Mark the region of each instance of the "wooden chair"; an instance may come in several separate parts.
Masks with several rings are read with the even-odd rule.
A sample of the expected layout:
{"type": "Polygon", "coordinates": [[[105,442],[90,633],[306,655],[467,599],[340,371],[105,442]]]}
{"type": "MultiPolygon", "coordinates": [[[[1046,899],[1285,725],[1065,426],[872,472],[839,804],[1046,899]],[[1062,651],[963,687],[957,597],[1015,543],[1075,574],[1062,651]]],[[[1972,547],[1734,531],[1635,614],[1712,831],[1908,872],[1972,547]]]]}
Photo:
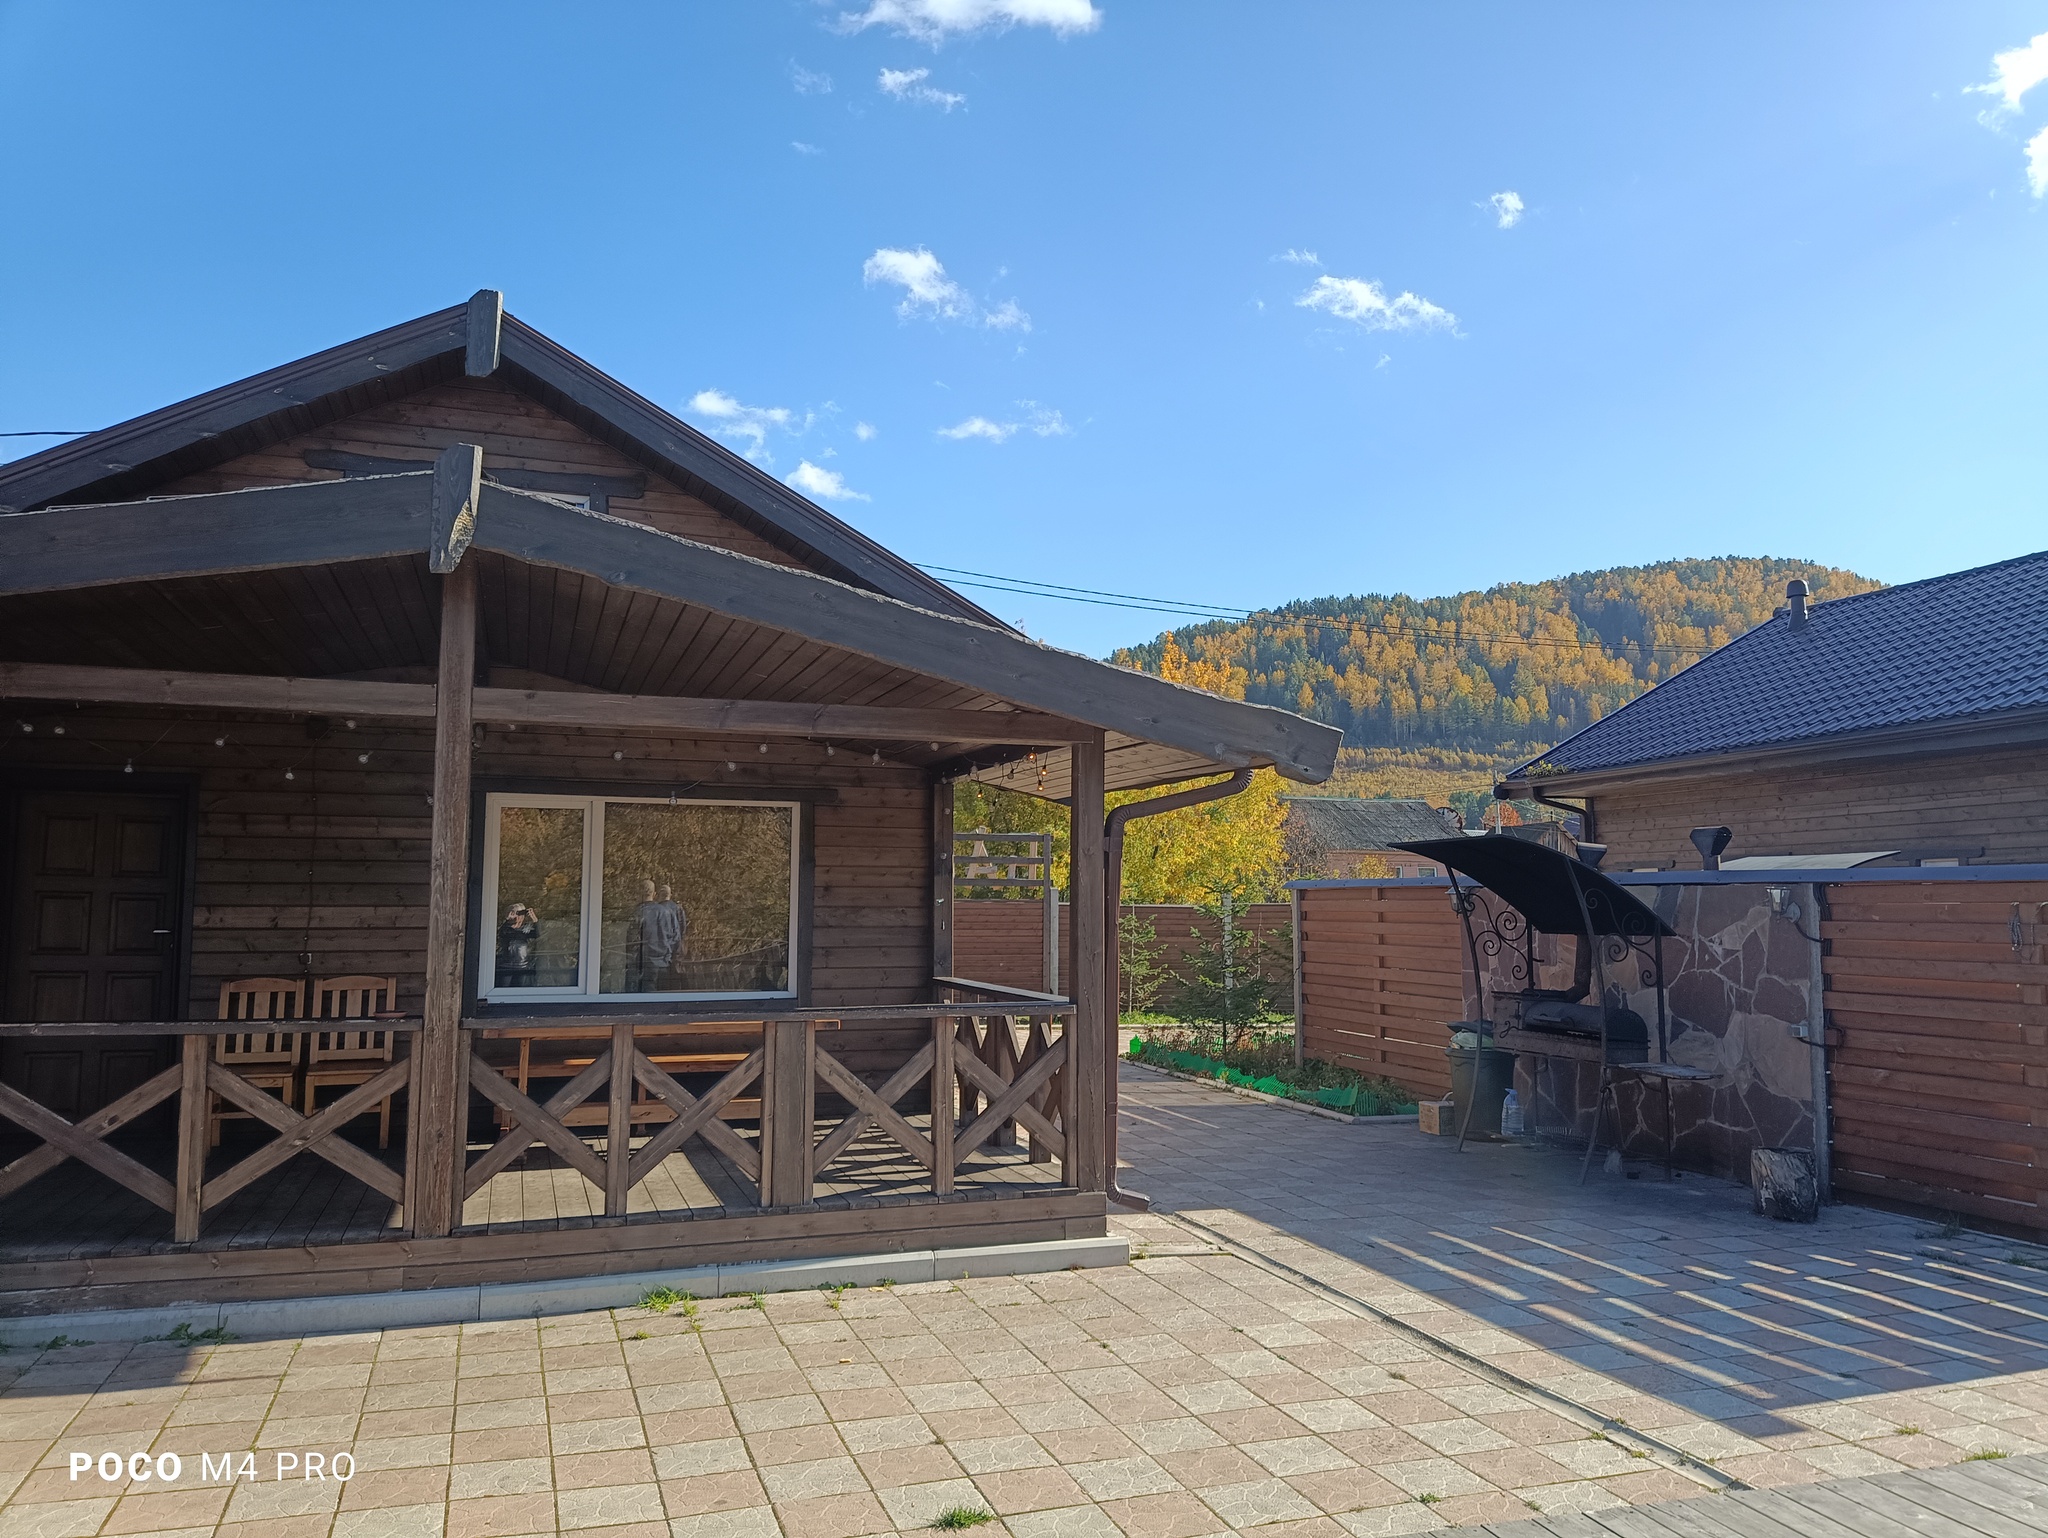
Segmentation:
{"type": "MultiPolygon", "coordinates": [[[[300,1033],[272,1030],[226,1033],[215,1038],[215,1060],[258,1089],[278,1092],[287,1106],[295,1103],[302,1044],[300,1033]]],[[[233,980],[222,985],[218,1018],[224,1021],[269,1021],[304,1018],[305,985],[302,980],[269,977],[233,980]]],[[[223,1108],[218,1098],[209,1096],[210,1145],[219,1146],[223,1121],[230,1118],[249,1118],[248,1112],[223,1108]]]]}
{"type": "MultiPolygon", "coordinates": [[[[314,1115],[316,1095],[320,1087],[361,1085],[376,1077],[393,1061],[395,1033],[387,1029],[313,1031],[303,1077],[303,1107],[306,1117],[314,1115]]],[[[324,1020],[360,1019],[396,1009],[396,979],[391,977],[347,976],[317,980],[313,985],[313,1018],[324,1020]]],[[[388,1149],[393,1099],[387,1096],[380,1104],[379,1147],[388,1149]]]]}

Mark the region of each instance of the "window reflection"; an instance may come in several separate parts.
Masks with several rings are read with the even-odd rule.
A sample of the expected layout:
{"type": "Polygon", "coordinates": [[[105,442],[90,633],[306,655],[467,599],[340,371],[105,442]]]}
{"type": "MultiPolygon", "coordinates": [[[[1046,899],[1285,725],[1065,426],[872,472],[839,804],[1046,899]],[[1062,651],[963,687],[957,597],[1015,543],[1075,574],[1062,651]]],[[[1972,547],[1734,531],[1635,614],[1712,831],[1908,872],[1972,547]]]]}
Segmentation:
{"type": "Polygon", "coordinates": [[[500,808],[497,889],[495,987],[500,988],[574,988],[579,984],[583,914],[584,810],[578,807],[510,807],[500,808]]]}
{"type": "Polygon", "coordinates": [[[793,815],[789,807],[609,802],[605,803],[598,991],[609,994],[779,992],[788,990],[793,815]]]}

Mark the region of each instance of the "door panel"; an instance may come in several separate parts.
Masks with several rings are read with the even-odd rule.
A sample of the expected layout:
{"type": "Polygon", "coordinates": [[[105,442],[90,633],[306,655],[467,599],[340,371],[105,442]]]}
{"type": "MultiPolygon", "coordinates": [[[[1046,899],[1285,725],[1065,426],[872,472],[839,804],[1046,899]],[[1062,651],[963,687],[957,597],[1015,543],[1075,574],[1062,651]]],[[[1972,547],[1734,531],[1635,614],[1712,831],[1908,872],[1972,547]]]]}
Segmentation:
{"type": "MultiPolygon", "coordinates": [[[[180,884],[185,811],[180,797],[88,792],[29,792],[17,801],[13,868],[9,875],[5,1013],[10,1020],[81,1021],[163,1020],[170,1017],[183,927],[180,884]]],[[[75,1120],[144,1082],[171,1061],[171,1038],[111,1037],[0,1043],[0,1076],[61,1115],[75,1120]]]]}

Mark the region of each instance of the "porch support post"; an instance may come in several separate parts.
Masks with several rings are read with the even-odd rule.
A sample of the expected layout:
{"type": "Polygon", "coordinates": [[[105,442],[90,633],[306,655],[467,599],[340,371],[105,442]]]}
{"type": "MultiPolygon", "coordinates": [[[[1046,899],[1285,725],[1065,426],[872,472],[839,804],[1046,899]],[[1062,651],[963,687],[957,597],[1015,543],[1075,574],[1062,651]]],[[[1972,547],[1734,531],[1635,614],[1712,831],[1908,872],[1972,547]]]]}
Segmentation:
{"type": "Polygon", "coordinates": [[[807,1021],[771,1020],[764,1025],[765,1060],[762,1083],[761,1196],[764,1207],[806,1207],[812,1202],[813,1173],[812,1162],[815,1092],[813,1050],[815,1025],[807,1021]]]}
{"type": "Polygon", "coordinates": [[[448,1235],[459,1219],[459,1166],[466,1149],[467,1076],[462,1061],[463,956],[465,947],[474,677],[477,639],[476,562],[466,560],[442,578],[436,714],[425,1001],[422,1028],[415,1037],[408,1166],[416,1211],[408,1215],[415,1234],[426,1236],[448,1235]]]}
{"type": "Polygon", "coordinates": [[[954,834],[954,782],[945,778],[934,778],[931,783],[932,974],[934,978],[954,975],[954,919],[955,897],[954,834]]]}
{"type": "Polygon", "coordinates": [[[205,1161],[208,1153],[210,1094],[206,1086],[206,1069],[212,1037],[193,1034],[181,1037],[182,1067],[177,1128],[177,1160],[174,1183],[174,1241],[183,1244],[195,1242],[200,1232],[205,1161]]]}
{"type": "Polygon", "coordinates": [[[1064,1183],[1090,1192],[1107,1190],[1107,1079],[1114,1036],[1108,981],[1104,739],[1099,733],[1090,741],[1075,744],[1071,750],[1070,797],[1072,967],[1069,988],[1075,1007],[1072,1042],[1067,1067],[1072,1079],[1073,1119],[1066,1132],[1064,1183]]]}

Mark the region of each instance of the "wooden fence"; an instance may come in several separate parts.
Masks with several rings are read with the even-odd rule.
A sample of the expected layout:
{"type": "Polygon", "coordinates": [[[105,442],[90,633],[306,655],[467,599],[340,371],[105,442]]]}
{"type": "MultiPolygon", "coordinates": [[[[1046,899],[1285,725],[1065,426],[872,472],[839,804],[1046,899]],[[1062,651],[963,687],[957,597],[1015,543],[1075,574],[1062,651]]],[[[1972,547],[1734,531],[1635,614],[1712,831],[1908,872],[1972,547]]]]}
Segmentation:
{"type": "Polygon", "coordinates": [[[1467,1017],[1462,932],[1442,884],[1363,883],[1312,888],[1301,892],[1301,977],[1304,1055],[1392,1079],[1419,1096],[1436,1099],[1449,1091],[1446,1022],[1467,1017]]]}
{"type": "MultiPolygon", "coordinates": [[[[1820,934],[1826,1017],[1832,1183],[1837,1193],[1936,1214],[1955,1214],[2048,1234],[2048,902],[2048,880],[1898,879],[1825,882],[1820,934]]],[[[1302,1044],[1307,1055],[1387,1075],[1422,1096],[1448,1091],[1444,1022],[1467,1016],[1461,932],[1440,884],[1364,882],[1314,886],[1301,891],[1302,1044]]]]}
{"type": "Polygon", "coordinates": [[[2048,905],[2048,882],[1910,882],[1843,883],[1829,888],[1822,929],[1829,1052],[1833,1174],[1835,1189],[1928,1210],[1986,1218],[2032,1230],[2048,1229],[2043,1146],[2048,1140],[2048,967],[2043,964],[2041,920],[2048,905]]]}
{"type": "MultiPolygon", "coordinates": [[[[957,902],[954,915],[955,974],[1015,988],[1039,989],[1043,984],[1042,949],[1044,910],[1037,901],[970,899],[957,902]]],[[[1220,924],[1200,909],[1184,905],[1125,905],[1122,914],[1151,926],[1163,975],[1159,988],[1161,1005],[1189,975],[1189,964],[1198,944],[1197,933],[1214,943],[1220,924]]],[[[1292,1009],[1289,930],[1292,920],[1289,903],[1248,905],[1239,911],[1238,923],[1268,941],[1269,977],[1279,1010],[1292,1009]]],[[[1061,984],[1063,992],[1071,984],[1069,908],[1060,905],[1061,984]]]]}

